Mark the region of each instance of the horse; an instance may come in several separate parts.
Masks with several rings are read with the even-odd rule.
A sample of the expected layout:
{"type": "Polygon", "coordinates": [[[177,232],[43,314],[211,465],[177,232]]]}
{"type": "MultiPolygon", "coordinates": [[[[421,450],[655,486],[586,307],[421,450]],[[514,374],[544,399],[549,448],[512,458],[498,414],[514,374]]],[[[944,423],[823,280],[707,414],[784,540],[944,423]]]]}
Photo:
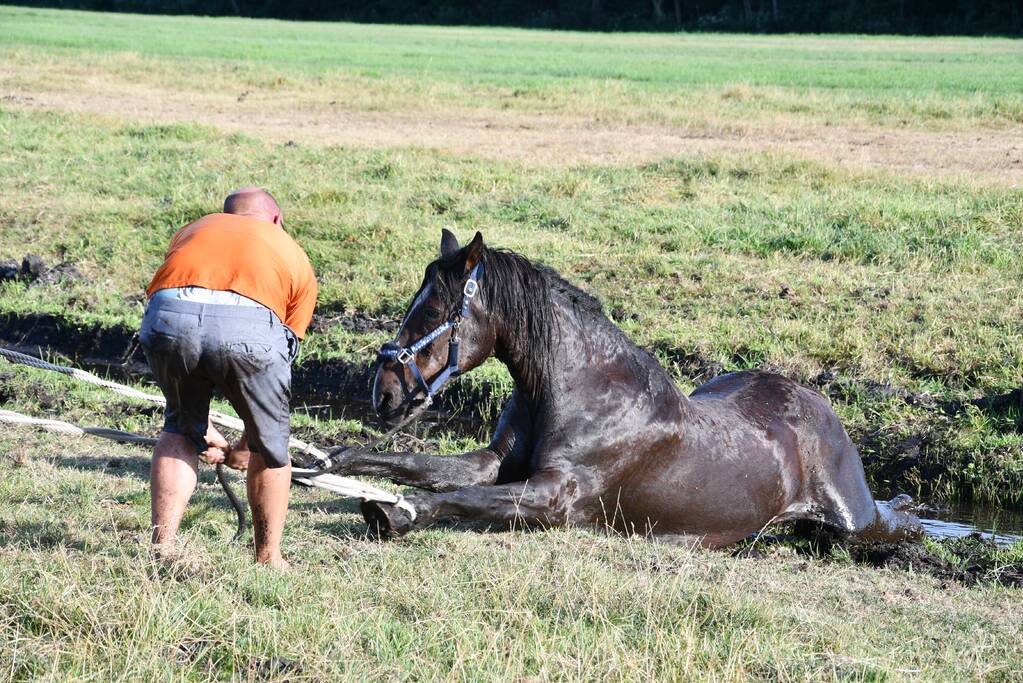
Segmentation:
{"type": "Polygon", "coordinates": [[[759,532],[772,523],[807,519],[852,540],[897,542],[921,536],[920,521],[904,510],[908,495],[880,504],[871,495],[857,450],[824,395],[782,376],[754,369],[718,376],[686,396],[654,358],[636,345],[604,315],[601,303],[548,268],[515,252],[487,247],[480,232],[463,248],[452,233],[443,230],[439,258],[431,263],[393,341],[381,347],[372,387],[372,404],[385,423],[393,424],[432,400],[448,379],[474,369],[493,355],[508,367],[515,386],[500,414],[488,446],[458,455],[348,451],[338,457],[339,474],[377,476],[418,490],[406,496],[416,514],[385,503],[363,502],[362,513],[373,531],[386,539],[443,521],[547,527],[586,525],[678,543],[720,548],[759,532]]]}

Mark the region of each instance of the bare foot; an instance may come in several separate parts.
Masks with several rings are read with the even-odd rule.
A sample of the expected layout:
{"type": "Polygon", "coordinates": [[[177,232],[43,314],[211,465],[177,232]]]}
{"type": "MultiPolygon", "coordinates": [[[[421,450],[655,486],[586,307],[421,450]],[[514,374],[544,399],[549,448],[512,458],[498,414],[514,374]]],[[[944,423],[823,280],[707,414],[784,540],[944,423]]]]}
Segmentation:
{"type": "Polygon", "coordinates": [[[274,568],[274,569],[285,572],[290,570],[291,565],[279,555],[274,557],[263,559],[257,558],[256,562],[260,564],[264,564],[274,568]]]}
{"type": "Polygon", "coordinates": [[[151,546],[151,553],[154,559],[165,564],[173,563],[178,558],[180,551],[175,541],[158,542],[154,540],[151,546]]]}

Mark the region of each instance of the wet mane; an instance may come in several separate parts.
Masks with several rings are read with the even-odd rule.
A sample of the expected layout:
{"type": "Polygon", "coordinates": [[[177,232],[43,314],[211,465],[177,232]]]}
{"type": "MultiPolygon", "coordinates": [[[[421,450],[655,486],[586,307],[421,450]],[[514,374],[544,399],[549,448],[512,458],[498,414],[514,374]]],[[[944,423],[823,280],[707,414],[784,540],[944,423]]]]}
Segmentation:
{"type": "MultiPolygon", "coordinates": [[[[481,284],[481,297],[491,315],[500,322],[510,348],[529,349],[530,363],[540,371],[523,378],[526,391],[535,399],[542,393],[544,378],[551,377],[561,331],[555,293],[560,294],[559,299],[569,302],[577,316],[603,318],[603,305],[597,298],[568,282],[548,266],[534,262],[513,251],[484,247],[481,256],[485,271],[481,284]]],[[[461,289],[465,280],[464,271],[465,255],[460,251],[456,256],[436,262],[434,285],[439,296],[450,305],[456,305],[461,299],[461,289]]]]}

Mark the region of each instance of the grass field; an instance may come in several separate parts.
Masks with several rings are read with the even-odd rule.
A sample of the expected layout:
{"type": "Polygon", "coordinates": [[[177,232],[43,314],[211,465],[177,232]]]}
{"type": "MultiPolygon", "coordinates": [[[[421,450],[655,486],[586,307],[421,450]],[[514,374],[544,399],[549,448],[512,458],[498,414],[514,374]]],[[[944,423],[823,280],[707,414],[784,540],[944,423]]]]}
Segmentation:
{"type": "MultiPolygon", "coordinates": [[[[0,261],[33,253],[74,264],[85,278],[49,284],[0,283],[0,314],[44,314],[112,327],[139,324],[139,297],[175,229],[210,210],[236,185],[265,184],[284,204],[288,228],[308,251],[320,279],[324,317],[354,311],[384,318],[400,317],[445,227],[543,260],[603,299],[610,314],[637,342],[653,351],[688,390],[714,369],[771,368],[825,389],[860,447],[877,490],[1023,505],[1023,437],[1019,407],[1007,399],[1023,379],[1023,44],[1012,40],[710,35],[614,35],[107,15],[0,7],[0,261]]],[[[345,676],[409,678],[717,678],[900,680],[1018,677],[1022,622],[1018,591],[990,586],[968,589],[920,576],[800,557],[782,547],[758,562],[576,532],[486,534],[435,529],[385,547],[365,541],[354,506],[299,490],[285,551],[298,568],[287,580],[247,566],[243,550],[225,545],[231,518],[208,477],[186,525],[193,558],[172,572],[151,563],[142,544],[148,511],[144,450],[40,437],[21,430],[0,435],[0,556],[1,671],[12,678],[210,678],[321,680],[345,676]]],[[[28,371],[1,366],[0,398],[23,411],[154,433],[159,417],[28,371]]],[[[308,341],[302,358],[365,365],[386,335],[324,324],[308,341]]],[[[328,443],[360,430],[358,422],[309,417],[294,418],[304,435],[328,443]]],[[[510,385],[501,367],[489,365],[466,379],[499,395],[510,385]]],[[[443,434],[430,447],[450,452],[473,445],[471,438],[443,434]]]]}

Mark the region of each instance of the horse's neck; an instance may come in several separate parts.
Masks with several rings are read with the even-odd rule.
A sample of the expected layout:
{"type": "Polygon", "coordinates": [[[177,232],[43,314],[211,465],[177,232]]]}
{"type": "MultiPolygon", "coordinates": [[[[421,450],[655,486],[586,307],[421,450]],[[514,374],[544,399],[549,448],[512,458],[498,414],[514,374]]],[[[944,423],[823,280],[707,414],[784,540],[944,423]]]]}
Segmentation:
{"type": "Polygon", "coordinates": [[[687,400],[657,361],[638,347],[603,315],[575,309],[571,306],[560,306],[553,355],[546,361],[537,351],[538,345],[520,335],[498,333],[497,357],[507,366],[521,395],[525,397],[533,413],[543,412],[560,414],[592,396],[580,396],[580,391],[591,395],[595,389],[606,395],[615,392],[622,392],[623,407],[634,407],[646,401],[657,402],[676,399],[683,405],[687,400]]]}

